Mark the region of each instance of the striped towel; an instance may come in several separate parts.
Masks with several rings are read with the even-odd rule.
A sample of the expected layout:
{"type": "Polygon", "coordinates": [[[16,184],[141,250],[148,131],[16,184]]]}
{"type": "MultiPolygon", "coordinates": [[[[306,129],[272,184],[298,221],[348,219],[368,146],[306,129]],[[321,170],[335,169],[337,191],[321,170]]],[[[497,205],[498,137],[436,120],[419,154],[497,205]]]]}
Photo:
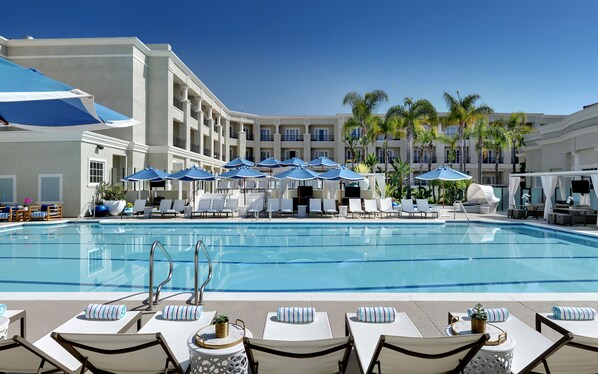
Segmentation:
{"type": "Polygon", "coordinates": [[[314,321],[316,312],[315,308],[311,307],[279,307],[277,311],[277,318],[279,322],[294,323],[300,324],[303,323],[310,323],[314,321]]]}
{"type": "Polygon", "coordinates": [[[396,316],[396,312],[395,308],[391,307],[357,307],[357,316],[358,320],[362,322],[377,323],[383,323],[394,322],[396,316]]]}
{"type": "Polygon", "coordinates": [[[170,320],[196,320],[200,318],[203,312],[203,306],[180,306],[168,305],[163,308],[162,314],[163,318],[170,320]]]}
{"type": "Polygon", "coordinates": [[[126,313],[126,305],[115,305],[93,304],[89,304],[85,311],[85,319],[106,320],[116,320],[120,319],[124,317],[126,313]]]}
{"type": "Polygon", "coordinates": [[[594,308],[584,307],[571,307],[557,306],[553,306],[552,310],[554,319],[563,320],[594,320],[597,312],[594,308]]]}
{"type": "MultiPolygon", "coordinates": [[[[502,322],[506,321],[509,317],[510,314],[507,308],[489,308],[485,309],[486,312],[488,317],[487,321],[490,322],[502,322]]],[[[467,311],[468,317],[472,317],[471,316],[474,312],[474,308],[469,308],[467,311]]]]}
{"type": "Polygon", "coordinates": [[[7,309],[7,306],[4,304],[0,304],[0,317],[3,316],[7,309]]]}

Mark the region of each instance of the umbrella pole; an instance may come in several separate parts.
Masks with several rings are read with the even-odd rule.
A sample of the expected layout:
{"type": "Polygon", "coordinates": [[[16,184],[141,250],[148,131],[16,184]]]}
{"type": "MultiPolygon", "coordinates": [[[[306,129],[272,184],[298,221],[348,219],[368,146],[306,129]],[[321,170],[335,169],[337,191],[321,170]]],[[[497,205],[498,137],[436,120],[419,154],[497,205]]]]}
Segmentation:
{"type": "Polygon", "coordinates": [[[246,207],[246,186],[245,181],[246,183],[246,178],[243,178],[243,183],[244,199],[244,204],[246,207]]]}
{"type": "Polygon", "coordinates": [[[443,210],[445,207],[445,193],[444,184],[444,180],[442,180],[442,188],[443,204],[443,210]]]}

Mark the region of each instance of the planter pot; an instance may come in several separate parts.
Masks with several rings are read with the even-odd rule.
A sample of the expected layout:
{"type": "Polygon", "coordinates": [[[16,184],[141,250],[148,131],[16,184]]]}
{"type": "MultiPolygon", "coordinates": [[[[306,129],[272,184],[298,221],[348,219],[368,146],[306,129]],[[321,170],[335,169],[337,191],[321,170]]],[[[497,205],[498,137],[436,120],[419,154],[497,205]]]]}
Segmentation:
{"type": "Polygon", "coordinates": [[[228,331],[229,323],[227,322],[225,323],[219,323],[215,324],[215,332],[216,338],[226,338],[228,335],[228,331]]]}
{"type": "Polygon", "coordinates": [[[104,205],[108,208],[109,212],[110,215],[115,216],[119,215],[124,209],[126,206],[126,201],[124,200],[113,200],[115,201],[106,200],[105,202],[104,200],[104,205]]]}
{"type": "Polygon", "coordinates": [[[471,318],[471,329],[472,333],[486,333],[486,320],[480,320],[471,318]]]}
{"type": "Polygon", "coordinates": [[[95,217],[103,217],[107,215],[108,213],[108,208],[104,205],[96,205],[95,210],[95,217]]]}

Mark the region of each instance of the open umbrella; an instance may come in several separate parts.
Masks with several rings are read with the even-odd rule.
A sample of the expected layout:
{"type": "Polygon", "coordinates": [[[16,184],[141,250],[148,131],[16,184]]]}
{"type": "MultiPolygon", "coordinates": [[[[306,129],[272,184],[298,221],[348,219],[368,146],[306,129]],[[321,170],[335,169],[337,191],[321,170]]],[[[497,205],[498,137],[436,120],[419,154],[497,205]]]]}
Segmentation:
{"type": "MultiPolygon", "coordinates": [[[[272,178],[281,179],[286,179],[299,181],[312,180],[317,179],[318,173],[303,167],[294,167],[290,169],[272,176],[272,178]]],[[[298,194],[298,198],[302,197],[298,194]]],[[[298,188],[298,192],[301,190],[298,188]]]]}
{"type": "Polygon", "coordinates": [[[63,130],[78,131],[97,130],[132,126],[138,122],[117,112],[95,103],[93,96],[66,84],[52,79],[33,69],[28,69],[0,57],[0,125],[12,126],[32,130],[63,130]]]}
{"type": "Polygon", "coordinates": [[[435,169],[414,178],[421,180],[442,180],[443,207],[444,209],[444,181],[449,181],[468,180],[472,178],[472,176],[462,173],[451,168],[447,166],[442,166],[436,169],[435,169]]]}
{"type": "Polygon", "coordinates": [[[308,164],[311,167],[324,167],[335,168],[340,166],[340,164],[324,156],[320,156],[310,161],[308,164]]]}
{"type": "MultiPolygon", "coordinates": [[[[140,171],[123,178],[122,181],[126,182],[153,181],[165,180],[169,175],[169,174],[163,171],[156,169],[152,166],[148,166],[140,171]]],[[[150,197],[151,195],[151,182],[150,184],[150,197]]]]}
{"type": "Polygon", "coordinates": [[[293,157],[293,158],[285,160],[280,163],[281,166],[287,166],[298,167],[305,166],[306,164],[306,162],[300,158],[298,157],[293,157]]]}
{"type": "Polygon", "coordinates": [[[341,166],[334,169],[331,169],[318,175],[318,179],[323,180],[339,180],[339,189],[343,190],[342,189],[342,181],[359,181],[365,179],[362,175],[353,171],[349,169],[344,166],[341,166]]]}
{"type": "Polygon", "coordinates": [[[280,161],[273,157],[269,157],[264,160],[263,160],[256,164],[257,167],[266,167],[270,169],[270,174],[272,174],[272,169],[281,167],[281,161],[280,161]]]}
{"type": "MultiPolygon", "coordinates": [[[[174,180],[190,181],[194,182],[193,189],[195,192],[195,181],[201,180],[204,181],[211,181],[216,179],[213,175],[202,168],[195,165],[191,167],[170,175],[165,179],[174,180]]],[[[193,193],[193,206],[195,206],[195,193],[193,193]]]]}
{"type": "Polygon", "coordinates": [[[241,158],[238,157],[228,162],[223,165],[223,168],[229,169],[233,169],[243,167],[245,166],[250,167],[255,165],[255,163],[251,161],[241,158]]]}
{"type": "Polygon", "coordinates": [[[264,178],[267,176],[259,171],[246,167],[242,167],[235,169],[233,169],[217,176],[217,178],[243,179],[244,204],[246,204],[246,190],[245,186],[247,178],[264,178]]]}

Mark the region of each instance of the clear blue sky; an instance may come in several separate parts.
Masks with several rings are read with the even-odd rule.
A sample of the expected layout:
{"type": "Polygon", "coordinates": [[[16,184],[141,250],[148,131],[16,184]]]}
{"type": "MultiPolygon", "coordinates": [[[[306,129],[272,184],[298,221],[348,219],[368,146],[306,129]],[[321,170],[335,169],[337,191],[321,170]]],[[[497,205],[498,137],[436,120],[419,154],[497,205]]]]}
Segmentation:
{"type": "Polygon", "coordinates": [[[263,115],[326,114],[344,113],[350,111],[340,103],[347,92],[381,89],[388,93],[391,104],[400,103],[405,96],[430,99],[440,111],[445,111],[442,92],[477,93],[498,112],[526,111],[553,114],[567,114],[580,110],[582,105],[598,102],[598,0],[556,1],[548,0],[446,1],[258,0],[224,1],[57,1],[12,2],[3,6],[0,36],[17,39],[27,34],[39,38],[135,36],[145,43],[169,43],[174,51],[229,108],[263,115]]]}

